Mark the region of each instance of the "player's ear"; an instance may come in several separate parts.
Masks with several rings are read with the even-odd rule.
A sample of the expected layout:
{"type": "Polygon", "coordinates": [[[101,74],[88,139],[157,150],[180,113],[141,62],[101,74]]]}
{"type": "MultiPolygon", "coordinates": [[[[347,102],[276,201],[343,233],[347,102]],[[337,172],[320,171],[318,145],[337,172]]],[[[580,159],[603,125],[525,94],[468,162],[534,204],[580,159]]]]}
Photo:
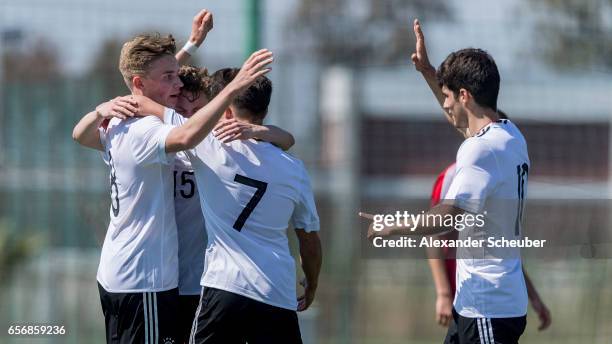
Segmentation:
{"type": "Polygon", "coordinates": [[[137,89],[142,91],[144,88],[144,84],[142,78],[139,76],[133,76],[132,79],[132,85],[133,89],[137,89]]]}
{"type": "Polygon", "coordinates": [[[471,97],[471,94],[466,89],[462,88],[461,88],[459,92],[459,99],[458,99],[461,104],[465,106],[468,102],[471,97]]]}
{"type": "Polygon", "coordinates": [[[223,118],[226,119],[230,119],[234,118],[233,110],[231,105],[227,107],[223,115],[223,118]]]}

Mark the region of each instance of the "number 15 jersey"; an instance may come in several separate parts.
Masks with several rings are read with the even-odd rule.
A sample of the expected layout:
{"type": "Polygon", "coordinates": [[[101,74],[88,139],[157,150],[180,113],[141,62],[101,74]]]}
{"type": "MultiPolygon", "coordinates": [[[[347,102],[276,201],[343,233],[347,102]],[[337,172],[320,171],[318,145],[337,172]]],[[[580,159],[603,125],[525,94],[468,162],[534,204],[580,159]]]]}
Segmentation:
{"type": "MultiPolygon", "coordinates": [[[[222,143],[211,134],[189,154],[199,188],[201,205],[206,222],[208,241],[204,271],[201,281],[202,286],[215,288],[238,294],[274,306],[296,311],[296,266],[289,250],[287,231],[289,223],[308,232],[319,230],[319,222],[309,178],[302,162],[270,143],[251,140],[222,143]]],[[[185,119],[173,112],[166,112],[166,123],[181,124],[185,119]]]]}

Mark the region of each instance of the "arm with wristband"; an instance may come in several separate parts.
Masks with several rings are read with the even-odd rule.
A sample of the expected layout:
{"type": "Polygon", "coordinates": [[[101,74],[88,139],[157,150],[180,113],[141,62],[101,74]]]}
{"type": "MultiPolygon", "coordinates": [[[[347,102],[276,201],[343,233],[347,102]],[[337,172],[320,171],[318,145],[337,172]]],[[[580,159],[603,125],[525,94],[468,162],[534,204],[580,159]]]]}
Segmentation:
{"type": "Polygon", "coordinates": [[[199,12],[193,19],[192,24],[192,28],[190,36],[188,40],[183,47],[177,52],[175,56],[179,64],[182,65],[186,63],[192,55],[193,56],[205,39],[207,35],[213,28],[213,17],[212,13],[204,9],[199,12]]]}

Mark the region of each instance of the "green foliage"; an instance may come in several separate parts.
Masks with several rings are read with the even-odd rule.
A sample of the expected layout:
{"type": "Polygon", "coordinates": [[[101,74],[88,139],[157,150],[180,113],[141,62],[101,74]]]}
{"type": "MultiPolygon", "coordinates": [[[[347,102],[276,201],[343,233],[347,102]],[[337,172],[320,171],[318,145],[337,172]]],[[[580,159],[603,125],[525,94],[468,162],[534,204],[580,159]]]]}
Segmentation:
{"type": "Polygon", "coordinates": [[[102,102],[108,100],[120,95],[124,95],[130,93],[119,70],[119,58],[123,41],[116,39],[106,39],[100,46],[96,54],[94,54],[94,59],[90,67],[86,73],[86,79],[99,81],[99,85],[102,98],[102,102]]]}
{"type": "Polygon", "coordinates": [[[313,46],[304,49],[314,49],[323,63],[351,65],[408,62],[415,43],[412,22],[416,16],[423,20],[452,19],[451,13],[445,0],[415,0],[411,1],[393,0],[302,0],[296,12],[292,25],[297,34],[307,39],[297,41],[308,46],[309,41],[313,46]]]}
{"type": "Polygon", "coordinates": [[[42,39],[38,39],[29,49],[17,48],[5,49],[4,53],[1,57],[2,67],[4,68],[3,73],[4,83],[17,82],[29,83],[38,82],[42,80],[56,79],[62,76],[62,74],[57,47],[42,39]]]}
{"type": "Polygon", "coordinates": [[[559,69],[580,69],[601,68],[612,69],[612,0],[551,0],[537,1],[531,0],[532,5],[541,13],[538,21],[537,30],[543,50],[539,57],[559,69]]]}
{"type": "Polygon", "coordinates": [[[4,220],[0,222],[0,284],[4,281],[8,281],[11,274],[18,265],[40,251],[44,243],[44,237],[40,234],[34,234],[26,233],[15,230],[4,220]]]}

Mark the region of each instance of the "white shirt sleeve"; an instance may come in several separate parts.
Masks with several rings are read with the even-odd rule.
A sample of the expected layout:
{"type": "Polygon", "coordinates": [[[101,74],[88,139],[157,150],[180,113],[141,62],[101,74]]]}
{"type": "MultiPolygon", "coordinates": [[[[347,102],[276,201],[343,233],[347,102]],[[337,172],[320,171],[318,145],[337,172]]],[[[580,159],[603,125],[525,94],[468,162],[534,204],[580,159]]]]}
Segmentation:
{"type": "MultiPolygon", "coordinates": [[[[215,140],[214,134],[211,132],[193,149],[189,150],[188,158],[192,159],[196,157],[201,157],[208,154],[212,151],[219,149],[220,143],[215,140]]],[[[166,124],[170,124],[174,126],[180,126],[184,124],[188,119],[174,110],[170,108],[164,108],[164,121],[166,124]]]]}
{"type": "Polygon", "coordinates": [[[483,210],[488,196],[495,188],[498,171],[497,161],[493,153],[484,141],[476,138],[472,138],[465,141],[458,151],[456,165],[455,176],[445,196],[444,204],[450,204],[469,212],[478,213],[483,210]]]}
{"type": "Polygon", "coordinates": [[[106,147],[106,139],[107,141],[106,129],[102,127],[99,127],[98,129],[99,139],[100,137],[100,142],[103,147],[106,147]]]}
{"type": "Polygon", "coordinates": [[[102,127],[98,127],[98,132],[100,139],[101,144],[103,148],[103,152],[100,152],[102,158],[106,165],[109,165],[109,158],[108,153],[106,148],[107,142],[107,136],[106,129],[102,127]]]}
{"type": "Polygon", "coordinates": [[[165,148],[166,139],[169,133],[174,127],[163,123],[159,118],[152,116],[148,116],[136,120],[129,128],[130,134],[130,140],[132,152],[135,159],[138,164],[152,164],[154,163],[169,164],[173,163],[175,154],[171,153],[166,153],[165,148]]]}
{"type": "Polygon", "coordinates": [[[164,108],[164,123],[176,126],[180,126],[184,124],[187,120],[187,118],[186,118],[180,114],[179,114],[174,110],[170,108],[164,108]]]}
{"type": "Polygon", "coordinates": [[[320,222],[315,203],[310,180],[307,173],[304,168],[300,188],[301,188],[297,203],[291,218],[291,223],[295,229],[302,229],[307,232],[318,231],[320,230],[320,222]]]}

